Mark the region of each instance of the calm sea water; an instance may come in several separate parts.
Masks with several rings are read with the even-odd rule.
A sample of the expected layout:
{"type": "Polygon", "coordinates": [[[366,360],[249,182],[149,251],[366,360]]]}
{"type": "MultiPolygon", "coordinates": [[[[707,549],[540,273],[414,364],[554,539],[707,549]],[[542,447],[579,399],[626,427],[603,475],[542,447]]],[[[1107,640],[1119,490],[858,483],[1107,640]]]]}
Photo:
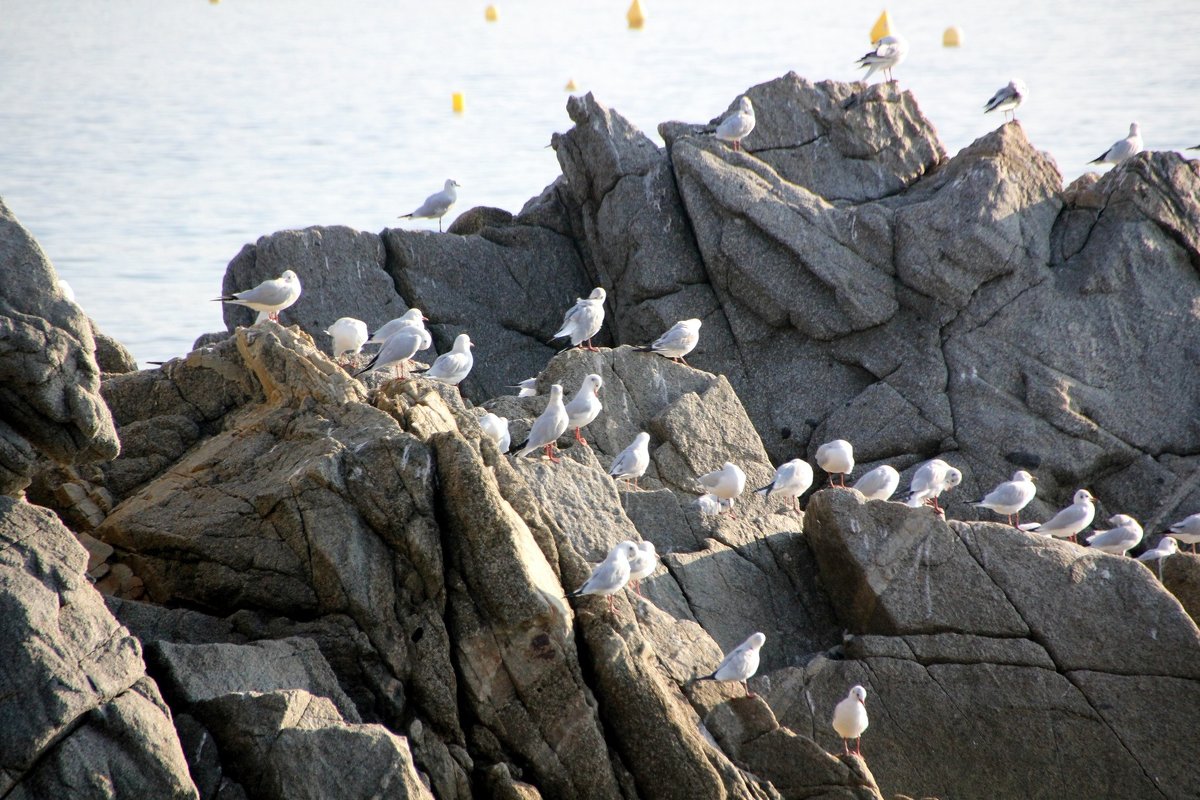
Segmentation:
{"type": "MultiPolygon", "coordinates": [[[[517,209],[559,173],[553,151],[545,148],[553,131],[567,129],[565,82],[570,78],[651,133],[663,119],[705,121],[721,113],[740,90],[792,70],[808,78],[851,80],[881,5],[873,2],[646,0],[647,26],[639,32],[626,29],[627,0],[497,0],[499,22],[484,21],[485,2],[370,0],[2,0],[0,7],[0,194],[41,243],[88,313],[144,361],[183,354],[198,333],[222,328],[216,297],[225,266],[244,244],[276,230],[329,223],[380,232],[452,176],[462,184],[457,212],[478,204],[517,209]],[[466,113],[451,113],[451,93],[464,92],[466,113]]],[[[1200,19],[1189,3],[1098,0],[1051,9],[1024,2],[914,0],[889,7],[895,28],[907,36],[913,50],[896,75],[916,96],[952,154],[1000,122],[979,112],[983,102],[1012,76],[1024,77],[1032,93],[1020,116],[1032,141],[1053,155],[1068,180],[1139,120],[1149,149],[1176,149],[1199,143],[1200,19]],[[964,29],[964,47],[945,50],[940,33],[952,23],[964,29]]]]}

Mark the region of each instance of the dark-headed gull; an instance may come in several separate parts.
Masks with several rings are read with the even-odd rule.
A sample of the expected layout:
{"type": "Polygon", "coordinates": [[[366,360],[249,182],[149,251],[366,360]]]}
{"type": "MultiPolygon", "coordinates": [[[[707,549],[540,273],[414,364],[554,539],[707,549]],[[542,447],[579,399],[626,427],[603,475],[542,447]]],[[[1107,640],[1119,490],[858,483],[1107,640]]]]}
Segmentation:
{"type": "Polygon", "coordinates": [[[867,711],[865,707],[866,691],[862,685],[856,685],[851,688],[846,697],[836,705],[831,724],[835,731],[843,740],[844,754],[849,755],[851,751],[848,746],[848,740],[853,739],[857,742],[854,753],[861,756],[861,735],[867,728],[869,724],[867,711]]]}
{"type": "Polygon", "coordinates": [[[297,274],[289,268],[279,278],[267,280],[251,289],[220,297],[216,301],[240,305],[265,313],[273,321],[278,321],[279,312],[293,305],[300,297],[302,288],[297,274]]]}
{"type": "Polygon", "coordinates": [[[437,218],[440,232],[442,229],[442,218],[457,199],[456,188],[461,187],[454,179],[446,179],[443,190],[428,196],[421,206],[412,212],[400,216],[397,218],[437,218]]]}

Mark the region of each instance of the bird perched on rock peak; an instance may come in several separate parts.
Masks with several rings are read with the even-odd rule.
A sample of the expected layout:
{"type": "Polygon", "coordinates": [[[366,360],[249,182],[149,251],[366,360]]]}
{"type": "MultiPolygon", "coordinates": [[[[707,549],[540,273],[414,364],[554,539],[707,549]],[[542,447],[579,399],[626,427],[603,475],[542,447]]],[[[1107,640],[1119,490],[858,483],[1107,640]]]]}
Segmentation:
{"type": "Polygon", "coordinates": [[[910,491],[906,500],[907,505],[914,508],[924,504],[930,504],[938,514],[942,513],[938,500],[943,492],[958,485],[962,479],[962,472],[940,459],[933,459],[922,464],[913,475],[910,484],[910,491]]]}
{"type": "Polygon", "coordinates": [[[716,129],[715,136],[719,139],[730,143],[735,151],[741,150],[741,141],[752,132],[756,124],[755,111],[749,96],[742,95],[738,107],[722,120],[716,129]]]}
{"type": "Polygon", "coordinates": [[[653,352],[686,365],[684,357],[694,349],[698,342],[701,320],[692,318],[678,322],[651,344],[634,348],[637,352],[653,352]]]}
{"type": "Polygon", "coordinates": [[[1111,164],[1115,165],[1143,151],[1143,142],[1140,132],[1139,122],[1133,122],[1130,126],[1128,136],[1116,142],[1100,156],[1088,163],[1097,164],[1111,164]]]}
{"type": "Polygon", "coordinates": [[[1015,121],[1015,111],[1023,102],[1028,95],[1028,90],[1024,82],[1019,79],[1013,79],[1004,87],[998,90],[984,105],[984,112],[989,113],[995,111],[1000,111],[1006,115],[1011,113],[1015,121]]]}
{"type": "Polygon", "coordinates": [[[474,346],[467,333],[463,333],[456,336],[452,349],[448,352],[440,355],[428,369],[423,371],[424,377],[451,385],[457,385],[467,377],[473,367],[474,359],[471,350],[474,346]]]}
{"type": "Polygon", "coordinates": [[[892,34],[881,38],[874,43],[874,49],[860,58],[857,63],[868,70],[863,80],[868,80],[876,71],[883,71],[888,82],[894,82],[892,70],[906,58],[909,48],[907,40],[899,34],[892,34]]]}
{"type": "Polygon", "coordinates": [[[280,277],[264,281],[251,289],[222,296],[213,301],[244,306],[268,315],[269,320],[278,321],[280,311],[287,309],[299,299],[302,289],[300,281],[296,273],[290,269],[283,272],[280,277]]]}

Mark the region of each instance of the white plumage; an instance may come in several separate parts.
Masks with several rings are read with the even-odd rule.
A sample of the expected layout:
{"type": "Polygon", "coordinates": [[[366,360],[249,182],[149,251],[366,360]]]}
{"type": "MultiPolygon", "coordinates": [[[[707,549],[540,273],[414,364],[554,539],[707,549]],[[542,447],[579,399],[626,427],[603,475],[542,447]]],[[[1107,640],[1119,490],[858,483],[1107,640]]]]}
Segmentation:
{"type": "Polygon", "coordinates": [[[576,440],[586,446],[587,442],[581,435],[580,429],[588,425],[597,418],[602,409],[599,392],[603,385],[600,375],[592,373],[585,377],[577,393],[565,407],[569,418],[568,427],[574,429],[576,440]]]}
{"type": "Polygon", "coordinates": [[[640,596],[640,581],[653,573],[659,567],[659,559],[654,544],[648,540],[637,543],[637,554],[630,560],[630,582],[633,586],[636,593],[640,596]]]}
{"type": "Polygon", "coordinates": [[[470,372],[473,366],[472,342],[466,332],[457,336],[451,350],[447,353],[440,355],[425,373],[424,377],[442,382],[451,385],[458,385],[470,372]]]}
{"type": "Polygon", "coordinates": [[[749,97],[744,95],[740,99],[738,108],[733,111],[720,122],[715,133],[717,138],[731,143],[734,150],[741,150],[741,141],[753,131],[756,121],[754,107],[749,97]]]}
{"type": "Polygon", "coordinates": [[[1019,470],[1012,475],[1011,480],[999,484],[981,500],[972,505],[988,508],[998,514],[1005,514],[1010,524],[1014,523],[1012,518],[1015,514],[1019,525],[1019,513],[1032,501],[1036,494],[1036,488],[1031,474],[1023,470],[1019,470]]]}
{"type": "Polygon", "coordinates": [[[421,340],[420,332],[410,327],[403,328],[386,340],[380,349],[364,368],[355,373],[356,376],[394,364],[399,364],[402,375],[406,362],[411,359],[420,348],[421,340]]]}
{"type": "Polygon", "coordinates": [[[684,357],[694,349],[698,342],[701,319],[689,319],[678,322],[650,345],[636,348],[639,352],[652,352],[686,364],[684,357]]]}
{"type": "Polygon", "coordinates": [[[605,313],[604,308],[606,293],[603,288],[598,287],[590,293],[588,298],[578,298],[574,306],[565,313],[562,325],[552,338],[568,337],[573,347],[585,342],[584,349],[595,350],[590,341],[602,327],[605,313]]]}
{"type": "Polygon", "coordinates": [[[1142,526],[1132,517],[1122,514],[1118,514],[1109,518],[1108,522],[1115,527],[1102,531],[1098,531],[1087,537],[1087,543],[1094,549],[1115,555],[1124,555],[1131,549],[1140,543],[1144,534],[1142,526]]]}
{"type": "Polygon", "coordinates": [[[1072,539],[1092,523],[1095,513],[1094,498],[1086,489],[1080,489],[1075,494],[1071,505],[1061,510],[1049,520],[1039,525],[1022,525],[1021,528],[1041,535],[1072,539]]]}
{"type": "Polygon", "coordinates": [[[537,449],[545,447],[547,456],[556,464],[559,460],[552,452],[555,442],[567,428],[569,419],[562,400],[563,391],[561,384],[553,384],[550,388],[549,400],[545,409],[532,425],[526,445],[516,456],[522,457],[537,449]]]}
{"type": "Polygon", "coordinates": [[[852,472],[855,464],[852,445],[846,440],[838,439],[823,444],[817,448],[816,460],[819,467],[828,474],[831,487],[833,483],[833,475],[838,474],[840,485],[845,486],[845,475],[852,472]]]}
{"type": "Polygon", "coordinates": [[[766,498],[776,493],[792,500],[797,511],[799,509],[799,497],[811,487],[814,479],[814,473],[812,467],[805,461],[801,459],[793,459],[779,466],[771,483],[754,491],[766,498]]]}
{"type": "Polygon", "coordinates": [[[1117,164],[1143,151],[1143,143],[1140,133],[1140,126],[1136,121],[1130,124],[1128,136],[1116,142],[1099,157],[1090,162],[1094,164],[1117,164]]]}
{"type": "Polygon", "coordinates": [[[266,313],[271,320],[278,320],[279,312],[293,305],[300,297],[302,289],[297,273],[287,269],[279,278],[267,280],[251,289],[227,295],[217,299],[217,301],[244,306],[260,312],[266,313]]]}
{"type": "Polygon", "coordinates": [[[645,432],[639,432],[632,443],[615,458],[610,467],[609,473],[614,479],[631,480],[635,481],[645,473],[650,463],[650,458],[648,446],[650,438],[649,434],[645,432]]]}
{"type": "Polygon", "coordinates": [[[856,685],[849,690],[847,696],[836,705],[831,723],[835,731],[843,739],[844,753],[849,755],[848,739],[855,739],[856,743],[855,753],[861,756],[860,737],[870,724],[865,706],[866,690],[860,685],[856,685]]]}
{"type": "Polygon", "coordinates": [[[921,465],[913,475],[910,484],[910,490],[906,503],[911,507],[918,507],[924,503],[931,503],[937,512],[941,510],[937,500],[943,492],[959,484],[962,478],[961,472],[941,459],[933,459],[921,465]]]}
{"type": "Polygon", "coordinates": [[[415,211],[402,215],[398,218],[438,218],[440,232],[442,218],[457,199],[456,188],[461,187],[454,179],[446,179],[443,190],[430,195],[425,200],[415,211]]]}
{"type": "Polygon", "coordinates": [[[989,113],[995,111],[999,111],[1006,114],[1013,113],[1015,120],[1015,111],[1021,104],[1028,94],[1027,86],[1021,79],[1013,79],[1004,87],[1000,89],[985,103],[984,112],[989,113]]]}
{"type": "Polygon", "coordinates": [[[852,488],[860,492],[869,500],[888,500],[899,486],[900,476],[899,472],[889,465],[884,464],[869,471],[853,484],[852,488]]]}
{"type": "Polygon", "coordinates": [[[432,346],[432,336],[425,327],[424,323],[427,319],[419,308],[411,308],[402,315],[388,322],[373,333],[366,343],[375,343],[382,344],[395,333],[404,328],[411,327],[417,330],[421,337],[421,345],[418,351],[424,350],[432,346]]]}
{"type": "Polygon", "coordinates": [[[604,561],[596,567],[583,585],[568,596],[573,597],[588,595],[602,595],[608,597],[609,611],[613,610],[612,596],[621,590],[630,578],[630,560],[637,556],[638,550],[636,545],[629,541],[622,541],[611,550],[604,561]]]}
{"type": "Polygon", "coordinates": [[[898,33],[883,37],[874,43],[874,49],[860,58],[857,63],[868,69],[863,79],[868,80],[876,71],[883,71],[889,82],[893,80],[892,69],[903,61],[907,55],[909,47],[907,40],[898,33]]]}
{"type": "Polygon", "coordinates": [[[1196,550],[1195,546],[1200,540],[1200,513],[1191,515],[1180,521],[1175,523],[1170,526],[1168,535],[1183,543],[1192,545],[1192,553],[1196,550]]]}
{"type": "Polygon", "coordinates": [[[708,676],[704,676],[699,680],[739,681],[744,684],[747,696],[754,697],[753,693],[749,691],[746,681],[756,673],[760,662],[760,649],[765,643],[766,636],[760,632],[756,632],[749,637],[723,658],[716,670],[708,676]]]}
{"type": "Polygon", "coordinates": [[[336,321],[324,332],[332,337],[332,354],[336,360],[346,353],[357,355],[368,338],[367,326],[364,321],[344,316],[336,321]]]}
{"type": "Polygon", "coordinates": [[[478,422],[483,432],[495,443],[502,453],[506,453],[510,449],[511,441],[508,419],[489,412],[484,414],[479,418],[478,422]]]}

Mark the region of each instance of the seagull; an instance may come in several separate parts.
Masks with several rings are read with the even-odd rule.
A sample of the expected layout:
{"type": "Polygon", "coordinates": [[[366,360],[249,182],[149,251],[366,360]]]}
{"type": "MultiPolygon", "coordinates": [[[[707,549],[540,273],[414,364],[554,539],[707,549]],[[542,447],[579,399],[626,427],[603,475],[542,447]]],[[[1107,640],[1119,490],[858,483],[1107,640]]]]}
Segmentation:
{"type": "Polygon", "coordinates": [[[678,322],[650,345],[633,348],[639,352],[652,352],[682,363],[687,363],[684,357],[694,349],[698,342],[701,320],[692,318],[678,322]]]}
{"type": "Polygon", "coordinates": [[[73,303],[76,303],[76,298],[74,290],[66,280],[61,278],[57,280],[57,285],[60,291],[66,299],[73,303]]]}
{"type": "Polygon", "coordinates": [[[554,463],[562,461],[553,454],[556,441],[568,427],[568,416],[562,400],[563,391],[561,384],[553,384],[550,388],[549,400],[544,411],[535,421],[530,429],[529,436],[522,450],[517,453],[517,457],[523,457],[533,451],[543,447],[548,458],[554,463]]]}
{"type": "Polygon", "coordinates": [[[1035,497],[1036,491],[1032,476],[1024,470],[1019,470],[1012,475],[1012,480],[1001,483],[981,500],[971,505],[988,508],[998,514],[1006,514],[1009,525],[1014,525],[1013,516],[1017,516],[1015,526],[1020,524],[1019,513],[1035,497]]]}
{"type": "Polygon", "coordinates": [[[771,494],[777,492],[793,500],[797,511],[800,511],[799,497],[811,487],[814,479],[814,474],[811,466],[805,461],[801,459],[793,459],[779,466],[771,483],[754,491],[765,498],[769,498],[771,494]]]}
{"type": "Polygon", "coordinates": [[[711,494],[704,494],[695,501],[695,505],[701,515],[717,515],[721,513],[723,505],[721,501],[715,496],[711,494]]]}
{"type": "Polygon", "coordinates": [[[741,150],[740,142],[753,131],[756,123],[754,108],[749,97],[744,95],[740,99],[738,108],[723,119],[719,124],[715,133],[716,137],[723,141],[730,142],[734,150],[741,150]]]}
{"type": "Polygon", "coordinates": [[[332,351],[335,359],[339,358],[346,353],[357,355],[368,338],[367,326],[363,321],[349,317],[341,317],[323,332],[332,337],[333,341],[332,351]]]}
{"type": "Polygon", "coordinates": [[[576,440],[587,447],[587,441],[582,437],[580,429],[586,426],[596,419],[602,409],[602,405],[599,399],[599,390],[604,384],[599,374],[589,374],[584,379],[575,397],[565,406],[569,419],[568,428],[574,428],[576,440]]]}
{"type": "Polygon", "coordinates": [[[385,341],[383,345],[366,366],[354,374],[355,377],[393,364],[399,364],[400,375],[403,379],[404,366],[419,350],[422,339],[419,331],[409,327],[400,330],[385,341]]]}
{"type": "Polygon", "coordinates": [[[412,212],[400,216],[397,218],[437,218],[439,223],[439,233],[442,229],[442,218],[456,201],[457,197],[456,189],[461,187],[454,179],[446,179],[443,190],[427,197],[420,207],[412,212]]]}
{"type": "Polygon", "coordinates": [[[1200,540],[1200,513],[1189,516],[1179,522],[1172,524],[1167,535],[1182,543],[1192,544],[1192,552],[1196,553],[1196,545],[1200,540]]]}
{"type": "Polygon", "coordinates": [[[537,378],[533,377],[522,381],[515,385],[507,387],[510,388],[519,388],[519,392],[518,397],[530,397],[537,396],[537,378]]]}
{"type": "Polygon", "coordinates": [[[511,439],[508,419],[489,412],[479,417],[478,423],[482,431],[495,443],[502,453],[507,453],[511,445],[511,439]]]}
{"type": "Polygon", "coordinates": [[[938,513],[943,513],[937,501],[941,493],[959,484],[962,478],[961,472],[941,459],[933,459],[919,466],[910,481],[910,491],[905,502],[911,507],[919,507],[922,503],[931,504],[938,513]]]}
{"type": "Polygon", "coordinates": [[[1013,79],[1004,87],[1000,89],[985,103],[984,112],[989,113],[997,110],[1007,114],[1011,113],[1015,121],[1015,111],[1022,103],[1028,93],[1025,83],[1019,79],[1013,79]]]}
{"type": "Polygon", "coordinates": [[[366,343],[374,343],[381,344],[402,328],[411,327],[415,328],[422,334],[422,344],[418,351],[424,350],[432,346],[432,337],[423,323],[428,320],[418,308],[410,308],[405,314],[390,321],[381,327],[368,339],[366,343]]]}
{"type": "Polygon", "coordinates": [[[760,658],[760,649],[764,645],[766,637],[762,632],[756,632],[725,656],[715,671],[709,675],[698,678],[695,680],[737,681],[742,682],[746,692],[746,697],[756,697],[754,693],[749,690],[747,682],[757,671],[760,658]]]}
{"type": "Polygon", "coordinates": [[[849,755],[848,739],[855,739],[856,743],[855,754],[861,756],[861,735],[867,728],[869,724],[867,711],[865,707],[866,689],[860,685],[855,685],[850,690],[845,699],[841,700],[835,707],[831,725],[837,734],[843,738],[844,754],[849,755]]]}
{"type": "Polygon", "coordinates": [[[646,471],[650,462],[650,458],[648,446],[650,438],[649,434],[645,432],[639,432],[632,443],[615,458],[610,467],[609,473],[613,478],[628,481],[632,479],[636,488],[638,480],[646,471]]]}
{"type": "Polygon", "coordinates": [[[884,71],[888,82],[893,82],[892,69],[904,60],[908,52],[909,46],[907,40],[898,33],[881,38],[873,44],[875,49],[861,57],[857,63],[869,70],[862,80],[867,81],[876,71],[884,71]]]}
{"type": "Polygon", "coordinates": [[[884,464],[868,472],[853,484],[852,488],[860,492],[869,500],[888,500],[899,486],[900,476],[898,471],[889,465],[884,464]]]}
{"type": "Polygon", "coordinates": [[[1178,541],[1174,538],[1167,536],[1161,537],[1155,548],[1148,550],[1137,557],[1137,560],[1145,562],[1154,560],[1158,560],[1158,577],[1162,582],[1162,570],[1163,560],[1172,555],[1178,552],[1178,541]]]}
{"type": "Polygon", "coordinates": [[[454,386],[458,385],[470,372],[473,367],[474,360],[470,349],[474,346],[467,333],[463,333],[456,336],[452,349],[448,352],[440,355],[428,369],[423,371],[424,377],[454,386]]]}
{"type": "Polygon", "coordinates": [[[1108,522],[1115,527],[1104,531],[1098,531],[1087,537],[1087,543],[1094,549],[1116,555],[1126,555],[1127,551],[1138,545],[1143,537],[1143,528],[1137,521],[1128,515],[1118,514],[1109,518],[1108,522]]]}
{"type": "Polygon", "coordinates": [[[1114,143],[1111,147],[1100,156],[1089,163],[1096,164],[1117,164],[1143,151],[1143,144],[1138,123],[1134,122],[1130,124],[1129,133],[1127,137],[1114,143]]]}
{"type": "Polygon", "coordinates": [[[1042,535],[1058,538],[1069,538],[1075,542],[1075,535],[1087,528],[1092,522],[1095,514],[1094,497],[1085,489],[1080,489],[1074,495],[1073,504],[1060,511],[1052,518],[1045,523],[1019,526],[1024,530],[1042,535]]]}
{"type": "Polygon", "coordinates": [[[850,443],[845,440],[837,439],[821,445],[816,451],[816,460],[819,467],[829,475],[829,485],[833,487],[833,474],[839,475],[839,484],[844,487],[845,475],[851,473],[854,467],[853,449],[850,443]]]}
{"type": "Polygon", "coordinates": [[[591,292],[588,298],[578,298],[574,306],[565,313],[562,326],[552,337],[552,339],[566,337],[570,339],[572,347],[583,345],[583,349],[594,351],[598,349],[591,345],[591,340],[601,328],[604,318],[604,303],[607,295],[604,289],[598,287],[591,292]]]}
{"type": "Polygon", "coordinates": [[[267,280],[251,289],[218,298],[213,301],[240,305],[268,314],[269,320],[278,321],[279,312],[291,306],[299,299],[302,289],[297,273],[288,269],[279,278],[267,280]]]}
{"type": "Polygon", "coordinates": [[[746,475],[742,469],[733,463],[727,461],[721,469],[700,476],[697,480],[706,493],[714,495],[720,500],[728,502],[731,512],[736,499],[745,489],[746,475]]]}
{"type": "Polygon", "coordinates": [[[636,545],[638,554],[630,562],[630,575],[629,580],[637,594],[642,597],[639,582],[653,573],[659,567],[659,559],[654,544],[649,541],[642,541],[636,545]]]}
{"type": "MultiPolygon", "coordinates": [[[[636,545],[629,541],[622,541],[611,550],[604,561],[596,567],[589,577],[581,587],[567,596],[578,597],[586,595],[607,595],[610,614],[614,612],[613,596],[623,588],[630,578],[630,560],[636,557],[639,551],[636,545]]],[[[552,389],[557,387],[561,395],[561,388],[556,384],[552,389]]]]}

